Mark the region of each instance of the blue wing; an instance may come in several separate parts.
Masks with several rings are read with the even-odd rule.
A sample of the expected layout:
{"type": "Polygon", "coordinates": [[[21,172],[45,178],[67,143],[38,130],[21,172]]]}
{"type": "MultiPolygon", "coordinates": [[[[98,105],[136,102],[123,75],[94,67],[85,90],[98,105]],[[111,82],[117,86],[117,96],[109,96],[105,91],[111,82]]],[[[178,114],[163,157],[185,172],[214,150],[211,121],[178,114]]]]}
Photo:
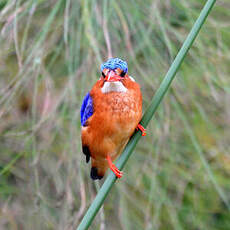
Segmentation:
{"type": "Polygon", "coordinates": [[[81,116],[81,125],[84,126],[85,126],[85,124],[89,117],[91,117],[93,114],[93,101],[92,96],[91,98],[89,91],[84,98],[83,101],[81,108],[80,114],[81,116]]]}

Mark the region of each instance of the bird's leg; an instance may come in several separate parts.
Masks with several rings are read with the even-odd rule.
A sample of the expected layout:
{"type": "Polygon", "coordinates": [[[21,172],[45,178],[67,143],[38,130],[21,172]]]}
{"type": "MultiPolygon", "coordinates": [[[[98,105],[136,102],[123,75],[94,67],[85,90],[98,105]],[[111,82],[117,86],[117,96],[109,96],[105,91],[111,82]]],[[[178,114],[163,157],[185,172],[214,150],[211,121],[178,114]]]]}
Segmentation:
{"type": "Polygon", "coordinates": [[[142,136],[146,136],[146,130],[140,123],[138,124],[136,129],[138,130],[138,129],[142,132],[142,136]]]}
{"type": "Polygon", "coordinates": [[[107,156],[107,160],[110,168],[114,173],[116,176],[116,177],[121,178],[123,176],[123,172],[118,169],[112,162],[111,158],[108,154],[107,156]]]}

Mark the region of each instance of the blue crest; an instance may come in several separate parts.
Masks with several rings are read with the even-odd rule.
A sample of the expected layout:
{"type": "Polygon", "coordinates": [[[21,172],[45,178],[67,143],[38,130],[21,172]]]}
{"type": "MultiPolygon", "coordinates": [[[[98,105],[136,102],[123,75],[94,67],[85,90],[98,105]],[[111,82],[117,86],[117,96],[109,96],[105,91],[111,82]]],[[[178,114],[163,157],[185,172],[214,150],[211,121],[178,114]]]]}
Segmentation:
{"type": "Polygon", "coordinates": [[[113,70],[117,68],[119,68],[125,72],[126,74],[128,70],[128,66],[126,62],[118,58],[111,58],[106,61],[108,62],[103,63],[101,66],[101,70],[102,72],[105,68],[113,70]]]}
{"type": "Polygon", "coordinates": [[[89,91],[84,98],[83,101],[81,108],[80,114],[81,116],[81,125],[84,126],[89,117],[91,117],[93,114],[93,102],[92,98],[89,93],[89,91]]]}

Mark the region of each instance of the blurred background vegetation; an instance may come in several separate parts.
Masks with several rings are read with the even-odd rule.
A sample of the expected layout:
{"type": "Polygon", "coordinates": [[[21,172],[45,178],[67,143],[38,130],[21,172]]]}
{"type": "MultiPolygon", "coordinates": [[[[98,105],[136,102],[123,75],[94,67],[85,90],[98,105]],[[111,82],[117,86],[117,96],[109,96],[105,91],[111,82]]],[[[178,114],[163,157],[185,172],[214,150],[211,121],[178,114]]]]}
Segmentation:
{"type": "MultiPolygon", "coordinates": [[[[103,182],[95,183],[89,177],[90,168],[81,152],[79,111],[82,99],[100,75],[100,64],[110,56],[119,57],[127,61],[129,65],[129,72],[142,87],[144,111],[187,35],[205,2],[204,0],[143,0],[92,1],[86,0],[0,0],[0,229],[61,229],[70,230],[75,229],[103,182]]],[[[168,93],[147,130],[149,134],[141,140],[125,168],[123,177],[114,187],[106,200],[103,208],[97,216],[90,229],[189,229],[193,230],[206,229],[230,229],[230,126],[230,51],[230,0],[218,0],[184,62],[168,93]]]]}

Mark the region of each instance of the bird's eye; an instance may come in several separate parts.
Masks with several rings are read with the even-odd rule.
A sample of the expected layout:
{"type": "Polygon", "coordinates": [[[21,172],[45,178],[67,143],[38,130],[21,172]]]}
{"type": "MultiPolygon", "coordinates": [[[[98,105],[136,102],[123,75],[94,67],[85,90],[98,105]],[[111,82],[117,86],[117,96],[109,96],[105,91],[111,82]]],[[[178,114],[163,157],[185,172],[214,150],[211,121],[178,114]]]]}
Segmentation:
{"type": "Polygon", "coordinates": [[[123,71],[120,73],[121,78],[122,77],[124,77],[126,73],[123,71]]]}
{"type": "Polygon", "coordinates": [[[106,76],[103,71],[102,73],[102,75],[105,79],[106,76]]]}

